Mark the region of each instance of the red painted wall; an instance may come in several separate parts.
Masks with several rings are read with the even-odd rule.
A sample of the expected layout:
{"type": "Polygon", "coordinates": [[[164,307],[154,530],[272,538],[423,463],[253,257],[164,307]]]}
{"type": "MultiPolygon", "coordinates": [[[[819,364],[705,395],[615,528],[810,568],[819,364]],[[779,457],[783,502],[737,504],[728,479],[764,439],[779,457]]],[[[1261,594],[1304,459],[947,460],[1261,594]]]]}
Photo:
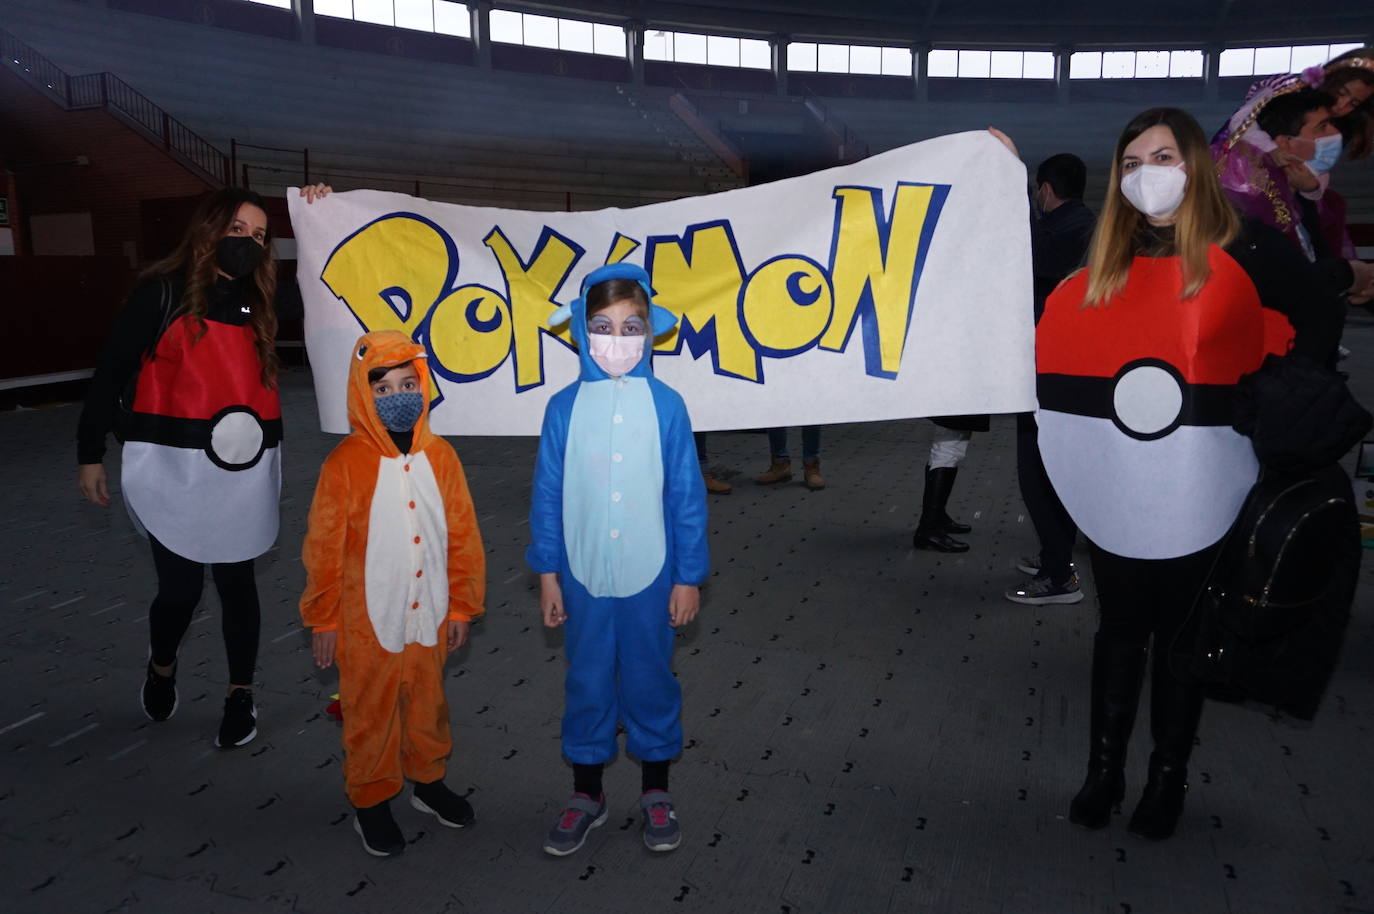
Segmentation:
{"type": "Polygon", "coordinates": [[[142,260],[140,203],[147,198],[196,195],[208,189],[207,183],[166,155],[158,146],[100,109],[67,112],[7,70],[0,70],[0,144],[0,153],[13,173],[23,219],[42,214],[91,212],[96,255],[126,257],[126,243],[132,243],[137,258],[142,260]],[[89,164],[76,164],[77,157],[84,156],[89,164]]]}

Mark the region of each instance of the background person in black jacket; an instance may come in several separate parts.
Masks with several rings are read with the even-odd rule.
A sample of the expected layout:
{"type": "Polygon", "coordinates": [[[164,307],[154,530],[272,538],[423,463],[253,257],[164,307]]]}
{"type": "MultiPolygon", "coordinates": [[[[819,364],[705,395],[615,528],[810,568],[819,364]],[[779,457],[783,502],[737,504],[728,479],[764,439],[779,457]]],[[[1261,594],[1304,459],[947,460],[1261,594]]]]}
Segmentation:
{"type": "MultiPolygon", "coordinates": [[[[1038,324],[1047,297],[1063,279],[1082,265],[1097,220],[1082,200],[1086,184],[1087,169],[1080,157],[1062,152],[1041,162],[1036,169],[1031,234],[1035,320],[1038,324]]],[[[1071,551],[1078,530],[1049,483],[1039,452],[1034,414],[1026,413],[1017,416],[1017,464],[1019,487],[1030,518],[1040,542],[1040,555],[1020,560],[1018,569],[1033,576],[1031,581],[1004,592],[1007,600],[1029,605],[1078,603],[1083,597],[1071,560],[1071,551]]]]}

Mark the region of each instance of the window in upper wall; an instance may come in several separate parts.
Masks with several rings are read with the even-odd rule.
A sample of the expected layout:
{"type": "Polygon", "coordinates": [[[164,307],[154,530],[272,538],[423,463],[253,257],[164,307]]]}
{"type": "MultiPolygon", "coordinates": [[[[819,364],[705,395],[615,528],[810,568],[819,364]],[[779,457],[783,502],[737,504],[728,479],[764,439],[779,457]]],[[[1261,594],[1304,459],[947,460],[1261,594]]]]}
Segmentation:
{"type": "Polygon", "coordinates": [[[1202,50],[1177,50],[1081,51],[1070,55],[1070,79],[1182,78],[1201,78],[1204,74],[1205,57],[1202,50]]]}
{"type": "MultiPolygon", "coordinates": [[[[314,0],[314,10],[317,15],[335,18],[353,19],[357,21],[470,38],[471,26],[469,12],[465,4],[448,0],[314,0]]],[[[289,8],[292,0],[249,0],[289,8]]]]}
{"type": "Polygon", "coordinates": [[[1312,66],[1320,65],[1341,54],[1362,47],[1359,43],[1339,43],[1335,44],[1244,48],[1230,48],[1223,50],[1220,56],[1220,76],[1257,76],[1298,72],[1312,66]]]}
{"type": "Polygon", "coordinates": [[[284,9],[290,9],[292,5],[292,0],[247,0],[249,2],[272,7],[284,9]]]}
{"type": "Polygon", "coordinates": [[[929,52],[927,60],[927,72],[930,77],[952,78],[1054,79],[1054,56],[1052,52],[1042,51],[951,49],[936,49],[929,52]]]}
{"type": "Polygon", "coordinates": [[[646,31],[644,55],[649,60],[709,65],[713,66],[758,69],[770,69],[770,46],[766,40],[717,35],[659,30],[646,31]]]}
{"type": "Polygon", "coordinates": [[[790,42],[787,47],[787,68],[792,71],[876,75],[910,76],[912,72],[912,53],[910,48],[802,42],[790,42]]]}
{"type": "Polygon", "coordinates": [[[489,16],[491,39],[497,42],[568,51],[622,57],[626,56],[625,36],[622,28],[602,23],[524,13],[510,10],[492,9],[489,16]]]}

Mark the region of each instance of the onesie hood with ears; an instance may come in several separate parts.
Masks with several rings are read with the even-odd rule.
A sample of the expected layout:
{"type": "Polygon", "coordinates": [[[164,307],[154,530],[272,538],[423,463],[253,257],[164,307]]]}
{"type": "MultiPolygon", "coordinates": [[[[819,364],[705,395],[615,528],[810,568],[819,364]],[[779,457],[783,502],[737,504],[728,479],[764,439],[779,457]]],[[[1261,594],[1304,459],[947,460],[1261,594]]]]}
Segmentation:
{"type": "Polygon", "coordinates": [[[549,324],[555,328],[570,320],[570,333],[578,349],[581,368],[580,378],[585,381],[606,380],[611,378],[590,356],[585,299],[589,290],[599,283],[614,279],[627,279],[638,283],[644,291],[649,303],[650,331],[645,341],[645,348],[640,360],[627,376],[647,377],[652,375],[651,362],[653,340],[676,327],[678,319],[673,313],[654,303],[649,275],[641,266],[625,263],[617,263],[603,266],[591,272],[583,279],[578,297],[568,305],[561,306],[550,315],[549,324]]]}
{"type": "Polygon", "coordinates": [[[412,452],[418,452],[428,444],[432,436],[428,426],[430,379],[425,349],[399,330],[371,331],[358,339],[354,346],[347,395],[349,422],[354,431],[367,437],[382,454],[388,457],[399,457],[399,451],[377,413],[368,378],[369,370],[379,367],[393,367],[409,361],[413,363],[425,401],[422,412],[413,429],[412,452]]]}

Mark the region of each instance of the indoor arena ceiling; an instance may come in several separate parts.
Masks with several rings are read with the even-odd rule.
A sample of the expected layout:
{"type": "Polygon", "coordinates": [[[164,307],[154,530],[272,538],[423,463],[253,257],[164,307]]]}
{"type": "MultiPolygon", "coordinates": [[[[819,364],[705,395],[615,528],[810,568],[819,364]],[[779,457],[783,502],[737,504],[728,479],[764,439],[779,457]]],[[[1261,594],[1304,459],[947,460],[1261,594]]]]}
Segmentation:
{"type": "Polygon", "coordinates": [[[1048,2],[1009,0],[750,0],[581,0],[569,3],[529,4],[525,8],[575,10],[621,18],[635,18],[663,28],[707,27],[764,34],[780,32],[799,37],[929,41],[950,45],[1048,46],[1063,43],[1140,45],[1263,42],[1298,43],[1305,39],[1374,40],[1374,0],[1151,0],[1125,3],[1108,0],[1055,0],[1048,2]]]}

